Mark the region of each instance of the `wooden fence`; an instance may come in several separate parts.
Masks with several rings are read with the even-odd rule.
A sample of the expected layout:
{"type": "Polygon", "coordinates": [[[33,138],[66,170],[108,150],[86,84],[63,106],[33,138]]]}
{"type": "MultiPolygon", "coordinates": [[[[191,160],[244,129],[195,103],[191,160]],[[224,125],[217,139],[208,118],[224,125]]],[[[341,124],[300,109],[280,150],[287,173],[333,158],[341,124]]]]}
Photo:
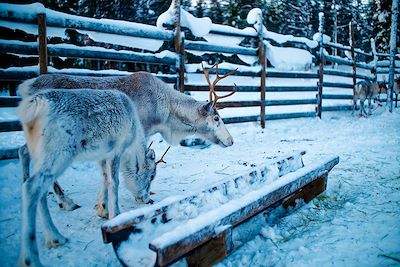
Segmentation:
{"type": "MultiPolygon", "coordinates": [[[[44,73],[67,73],[77,75],[124,75],[129,74],[125,72],[78,70],[57,70],[48,66],[49,57],[57,57],[80,58],[126,62],[138,62],[169,66],[175,74],[155,74],[168,83],[174,83],[176,88],[183,92],[194,94],[210,90],[204,80],[203,84],[193,83],[184,81],[189,77],[201,74],[201,70],[189,71],[184,69],[189,54],[194,52],[206,53],[218,56],[225,54],[258,57],[258,65],[254,66],[252,70],[240,69],[235,73],[233,78],[239,78],[257,80],[257,84],[238,83],[237,94],[246,93],[260,94],[258,99],[229,101],[218,103],[218,108],[225,108],[221,113],[228,109],[249,108],[259,108],[258,114],[234,116],[223,116],[224,123],[231,123],[260,121],[261,126],[265,127],[265,121],[276,119],[321,116],[323,111],[349,110],[352,106],[350,101],[352,97],[352,93],[335,93],[329,88],[344,89],[351,92],[357,79],[376,80],[378,74],[386,73],[388,66],[384,61],[380,62],[379,57],[388,58],[387,54],[377,53],[373,48],[373,52],[365,52],[354,47],[354,41],[348,46],[328,42],[324,43],[322,37],[319,43],[319,53],[315,53],[319,62],[319,70],[301,71],[277,71],[267,67],[265,41],[269,40],[263,33],[261,28],[253,33],[243,31],[230,27],[215,24],[210,34],[222,37],[239,37],[250,40],[246,46],[240,45],[224,45],[199,41],[195,38],[188,39],[185,34],[179,18],[175,18],[174,28],[169,30],[162,30],[152,26],[135,23],[127,23],[116,26],[114,22],[79,17],[70,15],[60,16],[53,16],[54,11],[33,15],[29,13],[13,12],[4,8],[0,8],[0,22],[14,22],[26,25],[36,25],[38,42],[25,42],[13,40],[0,40],[0,48],[3,53],[34,55],[39,57],[39,68],[16,68],[0,69],[0,81],[20,81],[37,76],[44,73]],[[69,44],[48,44],[47,28],[66,28],[108,34],[116,37],[120,36],[162,41],[164,51],[157,53],[146,53],[127,50],[118,50],[99,47],[80,46],[69,44]],[[312,111],[267,113],[268,108],[282,106],[297,106],[308,105],[312,107],[312,111]],[[309,92],[308,97],[285,99],[268,99],[268,93],[293,93],[295,92],[309,92]],[[280,85],[268,84],[269,79],[298,81],[299,79],[308,81],[307,85],[280,85]],[[325,53],[325,48],[349,51],[352,59],[347,59],[337,56],[332,56],[325,53]],[[327,62],[352,67],[352,72],[329,68],[327,62]],[[330,76],[352,78],[352,83],[325,81],[330,76]],[[324,100],[347,100],[348,104],[333,105],[323,106],[324,100]],[[357,59],[357,55],[374,58],[374,65],[361,62],[357,59]]],[[[0,132],[21,130],[20,124],[16,121],[0,121],[0,132]]],[[[8,97],[0,97],[0,107],[15,107],[19,101],[18,97],[8,97]]],[[[232,85],[222,85],[216,87],[216,91],[232,91],[232,85]]],[[[220,68],[220,73],[225,73],[231,70],[230,68],[220,68]]],[[[323,35],[323,21],[321,21],[320,31],[323,35]]],[[[174,1],[178,8],[180,1],[174,1]]],[[[400,70],[397,65],[396,72],[400,74],[400,70]]],[[[352,24],[350,30],[350,40],[351,36],[352,24]]]]}

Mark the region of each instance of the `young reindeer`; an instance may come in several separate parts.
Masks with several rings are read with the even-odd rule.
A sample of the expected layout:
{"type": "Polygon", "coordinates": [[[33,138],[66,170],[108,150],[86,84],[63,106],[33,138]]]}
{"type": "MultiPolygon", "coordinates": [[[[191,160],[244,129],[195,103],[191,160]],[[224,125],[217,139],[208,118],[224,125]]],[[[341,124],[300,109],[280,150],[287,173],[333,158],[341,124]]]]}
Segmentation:
{"type": "Polygon", "coordinates": [[[147,148],[144,134],[134,103],[124,94],[114,90],[46,90],[24,99],[16,110],[23,127],[34,168],[32,177],[24,177],[22,188],[22,245],[20,257],[20,266],[41,266],[39,258],[36,240],[36,217],[37,205],[43,221],[46,242],[48,247],[56,247],[68,241],[59,232],[52,221],[47,204],[47,193],[50,187],[56,180],[75,159],[83,159],[98,160],[107,181],[108,189],[108,195],[109,219],[119,214],[118,197],[119,173],[120,165],[127,187],[139,202],[149,202],[149,192],[150,184],[156,173],[155,155],[153,150],[147,148]]]}
{"type": "Polygon", "coordinates": [[[357,99],[361,100],[360,101],[360,117],[363,116],[363,113],[367,116],[372,114],[372,108],[371,103],[372,99],[378,99],[378,98],[381,93],[387,93],[387,88],[385,83],[375,83],[377,82],[372,83],[368,81],[359,81],[355,86],[355,88],[353,98],[353,109],[352,114],[354,114],[357,99]],[[365,110],[364,105],[365,100],[369,100],[368,101],[369,110],[368,115],[365,110]]]}
{"type": "MultiPolygon", "coordinates": [[[[156,133],[160,133],[168,143],[173,145],[177,144],[185,137],[193,134],[197,134],[210,141],[223,147],[230,147],[233,143],[233,139],[221,119],[211,98],[212,93],[210,91],[210,102],[200,102],[189,96],[181,93],[175,90],[150,73],[144,72],[138,72],[128,76],[106,77],[92,77],[76,76],[60,74],[46,74],[26,81],[19,86],[18,90],[22,97],[30,96],[34,93],[47,88],[70,89],[88,88],[93,89],[112,89],[120,91],[126,94],[135,103],[144,132],[145,136],[148,137],[156,133]]],[[[70,199],[64,195],[59,185],[55,182],[54,187],[61,208],[68,210],[72,210],[79,207],[70,199]]],[[[22,165],[23,173],[28,172],[29,166],[29,153],[25,145],[20,150],[20,157],[22,165]]],[[[234,72],[232,72],[222,77],[224,78],[234,72]]]]}

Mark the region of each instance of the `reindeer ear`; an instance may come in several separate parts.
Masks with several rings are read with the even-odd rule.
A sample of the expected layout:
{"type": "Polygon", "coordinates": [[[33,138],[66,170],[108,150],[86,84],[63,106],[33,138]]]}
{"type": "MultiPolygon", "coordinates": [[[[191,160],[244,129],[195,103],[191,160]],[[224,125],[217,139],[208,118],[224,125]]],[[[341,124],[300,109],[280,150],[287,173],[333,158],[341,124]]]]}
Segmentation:
{"type": "Polygon", "coordinates": [[[213,104],[212,102],[208,102],[207,104],[201,106],[199,111],[202,116],[207,116],[207,115],[212,113],[213,109],[213,104]]]}
{"type": "Polygon", "coordinates": [[[146,154],[146,158],[147,158],[151,160],[155,160],[155,153],[153,149],[149,149],[146,154]]]}

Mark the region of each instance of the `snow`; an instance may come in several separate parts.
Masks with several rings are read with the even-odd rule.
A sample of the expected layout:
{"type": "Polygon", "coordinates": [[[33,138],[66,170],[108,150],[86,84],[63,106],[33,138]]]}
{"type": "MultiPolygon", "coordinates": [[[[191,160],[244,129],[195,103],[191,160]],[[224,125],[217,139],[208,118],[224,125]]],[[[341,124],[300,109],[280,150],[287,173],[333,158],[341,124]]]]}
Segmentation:
{"type": "MultiPolygon", "coordinates": [[[[210,32],[212,23],[211,19],[207,17],[201,18],[197,18],[185,10],[181,7],[180,13],[181,15],[181,27],[187,27],[192,32],[194,36],[198,37],[202,37],[210,32]]],[[[156,24],[158,28],[162,29],[164,28],[163,24],[174,24],[175,14],[175,6],[174,1],[171,1],[171,4],[168,10],[161,14],[158,18],[156,24]]]]}
{"type": "Polygon", "coordinates": [[[266,48],[266,56],[271,63],[276,69],[285,70],[300,70],[309,69],[312,65],[312,61],[314,56],[306,50],[296,48],[286,47],[276,47],[272,45],[268,42],[264,41],[266,48]]]}
{"type": "MultiPolygon", "coordinates": [[[[227,126],[235,141],[234,146],[225,149],[215,146],[200,150],[183,147],[174,147],[167,156],[168,165],[161,165],[151,190],[156,193],[153,197],[157,203],[168,197],[174,198],[209,186],[220,180],[246,170],[253,163],[258,164],[272,156],[290,152],[294,149],[306,149],[305,165],[326,156],[340,155],[342,161],[331,172],[326,193],[305,206],[287,213],[279,209],[261,220],[260,235],[247,243],[235,253],[222,262],[219,266],[277,265],[281,266],[330,265],[386,265],[397,263],[383,256],[395,256],[399,252],[400,226],[398,180],[400,169],[400,125],[400,109],[395,109],[393,115],[379,110],[366,120],[350,116],[350,112],[330,113],[324,112],[322,120],[309,118],[268,122],[263,131],[258,124],[248,123],[227,126]]],[[[48,198],[52,216],[60,231],[71,240],[60,248],[48,250],[43,244],[43,235],[39,225],[38,230],[39,250],[42,261],[46,265],[80,266],[87,265],[117,266],[118,262],[111,247],[102,243],[99,228],[105,221],[97,217],[93,209],[100,180],[96,164],[87,162],[75,162],[61,178],[60,182],[67,192],[82,208],[69,213],[58,208],[52,195],[48,198]]],[[[0,251],[3,256],[0,260],[2,266],[16,265],[20,243],[20,175],[18,160],[0,161],[0,230],[1,236],[0,251]]],[[[121,183],[120,203],[122,211],[127,211],[137,206],[121,183]]],[[[161,154],[168,145],[157,135],[151,139],[157,141],[155,147],[157,154],[161,154]]],[[[258,230],[256,224],[245,231],[258,230]]],[[[7,145],[8,141],[1,139],[1,146],[7,145]]]]}
{"type": "MultiPolygon", "coordinates": [[[[325,43],[325,44],[330,42],[331,41],[331,37],[328,36],[324,34],[322,35],[323,37],[323,43],[325,43]]],[[[313,35],[313,40],[319,42],[321,38],[321,34],[318,32],[313,35]]]]}

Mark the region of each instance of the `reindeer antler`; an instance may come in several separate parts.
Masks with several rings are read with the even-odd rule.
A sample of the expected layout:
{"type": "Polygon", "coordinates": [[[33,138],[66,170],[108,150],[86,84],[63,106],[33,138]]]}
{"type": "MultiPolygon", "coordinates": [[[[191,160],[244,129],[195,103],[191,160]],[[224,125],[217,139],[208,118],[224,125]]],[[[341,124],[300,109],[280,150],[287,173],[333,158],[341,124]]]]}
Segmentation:
{"type": "Polygon", "coordinates": [[[170,145],[166,150],[162,156],[156,163],[156,165],[160,163],[165,163],[166,165],[166,161],[164,161],[164,157],[167,153],[171,147],[170,145]]]}
{"type": "Polygon", "coordinates": [[[151,141],[151,142],[147,149],[149,150],[151,147],[153,143],[153,141],[151,141]]]}
{"type": "Polygon", "coordinates": [[[220,99],[228,97],[232,95],[236,92],[236,84],[234,84],[234,88],[233,91],[227,94],[222,96],[218,96],[215,91],[215,87],[218,82],[223,79],[235,73],[238,69],[238,68],[227,73],[221,76],[219,75],[218,62],[217,62],[213,65],[212,65],[210,69],[206,69],[203,64],[204,63],[201,63],[204,74],[208,84],[210,88],[210,102],[213,102],[213,107],[216,107],[217,101],[220,99]],[[216,67],[216,76],[215,80],[211,83],[209,75],[210,75],[210,71],[215,67],[216,67]]]}

